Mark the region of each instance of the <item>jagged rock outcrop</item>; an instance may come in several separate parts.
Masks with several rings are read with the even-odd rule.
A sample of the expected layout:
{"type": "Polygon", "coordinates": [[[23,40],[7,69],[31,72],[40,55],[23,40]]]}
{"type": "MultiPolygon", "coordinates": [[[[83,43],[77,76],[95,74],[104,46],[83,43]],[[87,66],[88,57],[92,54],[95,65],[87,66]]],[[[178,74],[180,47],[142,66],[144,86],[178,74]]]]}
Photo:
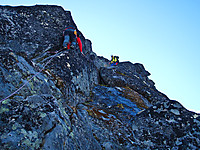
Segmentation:
{"type": "Polygon", "coordinates": [[[200,129],[199,125],[200,119],[199,115],[188,111],[182,105],[176,101],[170,101],[162,102],[156,105],[151,107],[143,112],[139,114],[133,119],[132,130],[138,145],[139,142],[140,148],[147,149],[147,148],[152,149],[158,148],[159,149],[199,149],[200,145],[199,135],[200,129]]]}
{"type": "Polygon", "coordinates": [[[133,64],[129,62],[121,62],[117,67],[113,68],[114,67],[101,68],[100,72],[101,76],[101,82],[102,82],[107,85],[113,87],[117,86],[122,87],[127,86],[136,91],[142,95],[146,98],[153,104],[157,102],[166,101],[164,100],[169,100],[166,96],[157,90],[154,85],[154,82],[147,77],[151,74],[149,72],[145,70],[143,65],[141,64],[133,64]]]}
{"type": "Polygon", "coordinates": [[[159,149],[198,149],[200,146],[200,115],[186,110],[181,104],[176,101],[169,100],[167,96],[157,90],[153,81],[148,78],[150,74],[142,64],[133,64],[130,62],[123,62],[114,67],[109,67],[109,61],[102,57],[97,56],[92,50],[91,42],[81,35],[81,40],[83,44],[84,57],[78,49],[60,51],[62,44],[62,31],[68,25],[75,25],[70,13],[59,6],[39,5],[28,7],[18,7],[0,6],[0,101],[0,149],[42,149],[46,150],[65,149],[80,149],[84,150],[89,149],[159,149]],[[4,100],[4,98],[16,91],[16,90],[21,89],[8,98],[4,100]],[[59,53],[50,53],[54,51],[59,53]]]}

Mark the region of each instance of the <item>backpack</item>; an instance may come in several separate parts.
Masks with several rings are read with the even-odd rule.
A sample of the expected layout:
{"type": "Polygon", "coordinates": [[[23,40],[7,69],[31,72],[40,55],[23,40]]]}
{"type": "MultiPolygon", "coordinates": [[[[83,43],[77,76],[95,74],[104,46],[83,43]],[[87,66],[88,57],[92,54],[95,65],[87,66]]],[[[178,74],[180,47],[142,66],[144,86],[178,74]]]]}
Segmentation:
{"type": "Polygon", "coordinates": [[[67,30],[74,30],[74,34],[77,38],[77,32],[75,27],[73,26],[69,26],[66,28],[65,29],[63,32],[63,37],[65,32],[67,30]]]}

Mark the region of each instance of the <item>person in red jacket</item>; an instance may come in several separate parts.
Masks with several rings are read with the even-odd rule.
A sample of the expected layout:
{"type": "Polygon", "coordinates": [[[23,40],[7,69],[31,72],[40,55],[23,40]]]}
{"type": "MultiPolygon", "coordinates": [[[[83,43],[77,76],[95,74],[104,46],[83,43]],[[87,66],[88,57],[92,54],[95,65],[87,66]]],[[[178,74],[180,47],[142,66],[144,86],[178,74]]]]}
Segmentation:
{"type": "Polygon", "coordinates": [[[75,48],[77,43],[78,43],[79,48],[82,54],[83,54],[82,49],[82,43],[80,37],[80,33],[78,32],[77,31],[74,26],[68,26],[63,32],[64,39],[63,43],[63,47],[66,49],[71,49],[69,48],[73,49],[75,48]]]}

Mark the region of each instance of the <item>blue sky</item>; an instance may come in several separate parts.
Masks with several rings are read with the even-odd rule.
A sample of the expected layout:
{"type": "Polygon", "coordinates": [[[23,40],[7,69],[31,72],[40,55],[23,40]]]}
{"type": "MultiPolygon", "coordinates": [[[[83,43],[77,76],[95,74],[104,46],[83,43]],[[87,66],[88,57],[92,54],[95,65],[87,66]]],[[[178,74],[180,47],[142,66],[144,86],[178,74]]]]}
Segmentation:
{"type": "Polygon", "coordinates": [[[200,14],[200,0],[114,0],[67,0],[63,1],[43,0],[38,1],[30,0],[29,1],[23,0],[14,1],[12,0],[1,0],[0,5],[24,5],[47,4],[55,4],[61,6],[66,10],[71,11],[72,16],[80,31],[84,34],[85,38],[90,39],[92,42],[94,52],[109,59],[111,54],[120,56],[120,61],[130,61],[133,63],[142,63],[151,74],[150,78],[156,83],[155,85],[157,89],[167,95],[171,99],[179,101],[187,109],[200,112],[200,99],[198,95],[200,92],[200,14]]]}

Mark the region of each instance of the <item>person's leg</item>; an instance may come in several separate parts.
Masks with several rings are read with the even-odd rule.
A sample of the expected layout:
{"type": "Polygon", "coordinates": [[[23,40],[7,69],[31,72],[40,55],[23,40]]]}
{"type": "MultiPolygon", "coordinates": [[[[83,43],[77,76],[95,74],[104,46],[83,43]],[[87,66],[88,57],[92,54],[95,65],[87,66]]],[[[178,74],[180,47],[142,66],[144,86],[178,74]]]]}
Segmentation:
{"type": "Polygon", "coordinates": [[[76,47],[76,35],[74,34],[74,30],[73,32],[70,32],[70,38],[71,46],[69,47],[74,48],[76,47]]]}
{"type": "Polygon", "coordinates": [[[70,41],[70,36],[69,35],[65,35],[64,37],[63,46],[64,48],[68,48],[67,47],[70,41]]]}

